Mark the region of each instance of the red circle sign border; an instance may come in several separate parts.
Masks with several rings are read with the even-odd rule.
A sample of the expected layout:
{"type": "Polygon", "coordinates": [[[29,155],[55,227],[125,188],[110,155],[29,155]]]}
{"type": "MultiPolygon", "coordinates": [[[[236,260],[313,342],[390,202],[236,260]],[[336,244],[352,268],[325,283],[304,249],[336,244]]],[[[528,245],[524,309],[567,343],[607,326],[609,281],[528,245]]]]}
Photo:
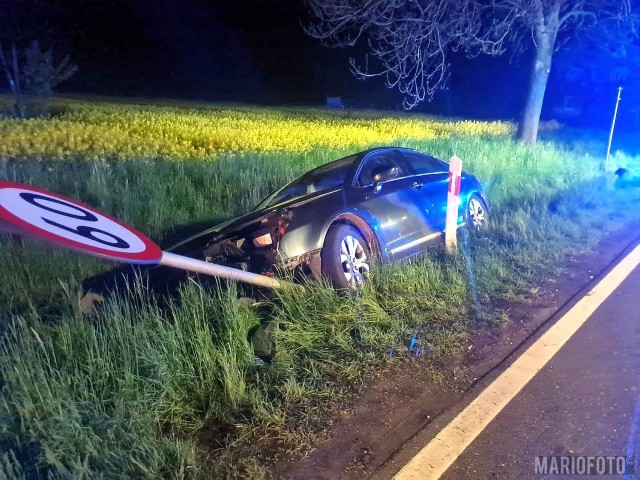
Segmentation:
{"type": "Polygon", "coordinates": [[[162,257],[162,250],[149,238],[128,225],[109,215],[94,208],[64,196],[33,186],[12,182],[0,181],[0,190],[10,188],[46,195],[82,208],[101,216],[119,225],[140,239],[145,246],[145,251],[137,253],[116,252],[88,245],[53,234],[48,231],[23,220],[7,210],[0,203],[0,220],[4,220],[18,227],[22,232],[61,246],[102,258],[129,263],[146,264],[154,264],[159,263],[162,257]]]}

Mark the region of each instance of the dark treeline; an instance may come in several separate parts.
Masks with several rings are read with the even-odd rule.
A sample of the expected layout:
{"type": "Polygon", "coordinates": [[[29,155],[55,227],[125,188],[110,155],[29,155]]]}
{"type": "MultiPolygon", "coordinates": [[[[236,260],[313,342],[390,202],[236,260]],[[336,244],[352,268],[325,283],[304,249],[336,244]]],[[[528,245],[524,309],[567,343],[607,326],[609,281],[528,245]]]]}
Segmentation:
{"type": "MultiPolygon", "coordinates": [[[[384,87],[382,78],[359,82],[349,72],[348,59],[354,52],[326,48],[305,35],[301,27],[307,14],[302,0],[236,0],[232,2],[203,0],[0,0],[0,44],[6,46],[13,43],[23,46],[37,38],[43,46],[52,46],[58,56],[68,55],[79,68],[78,73],[59,87],[59,91],[66,92],[252,102],[267,104],[324,104],[326,96],[341,96],[345,106],[398,109],[402,96],[384,87]]],[[[623,53],[603,54],[582,46],[556,57],[544,105],[543,118],[556,118],[567,123],[585,121],[604,128],[610,121],[617,85],[625,85],[621,106],[622,128],[637,126],[640,115],[636,108],[640,101],[640,47],[636,44],[623,53]]],[[[432,103],[418,106],[418,111],[455,116],[514,119],[522,106],[529,61],[526,53],[513,62],[508,56],[468,60],[461,55],[451,55],[452,68],[447,90],[438,94],[432,103]]],[[[0,79],[0,91],[7,91],[3,75],[0,79]]]]}

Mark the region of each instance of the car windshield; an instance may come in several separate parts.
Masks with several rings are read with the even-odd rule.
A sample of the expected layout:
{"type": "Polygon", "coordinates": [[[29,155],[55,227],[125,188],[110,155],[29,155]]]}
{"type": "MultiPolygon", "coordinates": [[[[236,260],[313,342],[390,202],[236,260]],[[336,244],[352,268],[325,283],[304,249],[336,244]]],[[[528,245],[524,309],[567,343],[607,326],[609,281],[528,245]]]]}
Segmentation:
{"type": "Polygon", "coordinates": [[[291,199],[326,190],[343,186],[345,179],[348,174],[357,155],[351,155],[351,156],[329,163],[304,174],[269,196],[258,205],[255,210],[257,210],[278,204],[291,199]]]}

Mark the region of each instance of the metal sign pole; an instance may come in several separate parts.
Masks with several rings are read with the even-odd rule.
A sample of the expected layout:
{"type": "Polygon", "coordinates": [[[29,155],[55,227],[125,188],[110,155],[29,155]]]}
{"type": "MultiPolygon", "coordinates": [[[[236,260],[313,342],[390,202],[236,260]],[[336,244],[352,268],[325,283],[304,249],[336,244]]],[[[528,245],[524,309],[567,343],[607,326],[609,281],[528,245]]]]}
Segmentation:
{"type": "Polygon", "coordinates": [[[610,156],[610,153],[615,124],[616,122],[617,115],[619,103],[621,99],[621,92],[622,88],[620,85],[618,88],[617,98],[615,106],[614,113],[611,126],[607,149],[606,156],[603,163],[601,163],[600,168],[601,171],[605,171],[607,167],[610,156]]]}
{"type": "Polygon", "coordinates": [[[257,286],[275,289],[283,287],[286,282],[281,282],[274,278],[245,271],[192,258],[179,255],[164,251],[160,263],[162,265],[192,272],[208,275],[251,284],[257,286]]]}

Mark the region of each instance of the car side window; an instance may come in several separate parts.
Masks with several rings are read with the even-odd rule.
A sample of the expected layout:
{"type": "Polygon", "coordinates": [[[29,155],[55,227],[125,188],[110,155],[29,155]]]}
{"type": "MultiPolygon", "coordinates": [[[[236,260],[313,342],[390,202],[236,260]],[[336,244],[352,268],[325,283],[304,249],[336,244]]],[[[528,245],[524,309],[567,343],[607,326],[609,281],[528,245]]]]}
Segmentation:
{"type": "Polygon", "coordinates": [[[375,174],[386,168],[395,167],[398,169],[398,176],[395,178],[401,178],[412,174],[407,166],[406,162],[402,161],[395,152],[385,152],[366,159],[361,169],[356,182],[356,185],[360,187],[366,187],[374,184],[373,178],[375,174]]]}
{"type": "Polygon", "coordinates": [[[448,170],[448,166],[445,162],[429,155],[411,152],[405,155],[415,175],[419,175],[432,173],[447,172],[448,170]]]}

